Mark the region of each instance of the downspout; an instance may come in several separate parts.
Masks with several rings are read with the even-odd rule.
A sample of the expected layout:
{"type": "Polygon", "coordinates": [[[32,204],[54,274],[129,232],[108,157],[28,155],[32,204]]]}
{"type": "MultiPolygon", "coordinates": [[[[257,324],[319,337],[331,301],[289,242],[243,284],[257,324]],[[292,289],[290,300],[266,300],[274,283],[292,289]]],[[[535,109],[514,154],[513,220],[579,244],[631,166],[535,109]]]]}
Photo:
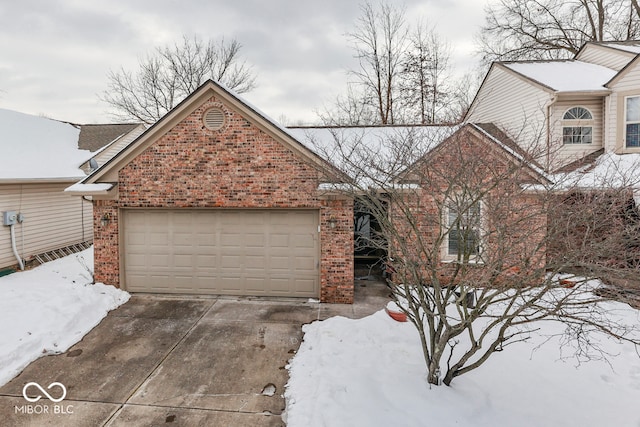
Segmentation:
{"type": "Polygon", "coordinates": [[[545,104],[546,110],[546,119],[547,123],[546,136],[546,155],[545,168],[548,173],[551,169],[551,111],[551,107],[557,100],[557,94],[554,93],[550,100],[545,104]]]}
{"type": "Polygon", "coordinates": [[[18,262],[21,271],[25,270],[24,269],[24,264],[18,252],[16,247],[15,234],[15,229],[14,231],[15,224],[11,224],[10,227],[11,242],[12,246],[13,253],[15,257],[18,262]]]}

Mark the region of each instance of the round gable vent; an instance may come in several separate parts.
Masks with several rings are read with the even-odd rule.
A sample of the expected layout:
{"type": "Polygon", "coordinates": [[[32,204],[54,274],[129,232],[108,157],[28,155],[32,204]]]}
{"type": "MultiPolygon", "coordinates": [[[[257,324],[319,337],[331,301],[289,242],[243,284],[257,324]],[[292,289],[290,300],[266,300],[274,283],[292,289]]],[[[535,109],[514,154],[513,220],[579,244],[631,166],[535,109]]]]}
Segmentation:
{"type": "Polygon", "coordinates": [[[225,120],[225,116],[223,111],[219,108],[209,108],[204,114],[203,119],[205,127],[210,130],[218,130],[222,128],[224,124],[225,120]]]}

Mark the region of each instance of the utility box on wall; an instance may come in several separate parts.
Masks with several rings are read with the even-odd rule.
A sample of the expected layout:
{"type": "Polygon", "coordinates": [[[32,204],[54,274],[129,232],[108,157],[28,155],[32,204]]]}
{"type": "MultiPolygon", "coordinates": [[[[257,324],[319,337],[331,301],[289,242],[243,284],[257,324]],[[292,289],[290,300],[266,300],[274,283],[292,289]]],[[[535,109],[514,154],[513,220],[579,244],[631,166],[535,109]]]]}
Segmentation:
{"type": "Polygon", "coordinates": [[[7,226],[14,225],[17,221],[17,213],[14,211],[7,211],[3,212],[3,225],[7,226]]]}

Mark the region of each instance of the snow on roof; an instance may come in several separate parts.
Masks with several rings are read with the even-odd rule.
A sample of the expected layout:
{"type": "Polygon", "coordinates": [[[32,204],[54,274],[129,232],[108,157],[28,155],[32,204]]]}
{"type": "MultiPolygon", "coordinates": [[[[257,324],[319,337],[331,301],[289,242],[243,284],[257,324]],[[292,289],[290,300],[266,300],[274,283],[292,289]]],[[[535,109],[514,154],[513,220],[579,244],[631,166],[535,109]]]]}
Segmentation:
{"type": "Polygon", "coordinates": [[[628,52],[635,54],[640,54],[640,40],[632,43],[628,42],[622,43],[608,42],[610,43],[599,43],[600,45],[628,52]]]}
{"type": "Polygon", "coordinates": [[[502,64],[506,67],[550,88],[558,92],[593,91],[602,91],[607,89],[604,85],[612,79],[618,72],[606,67],[581,61],[569,60],[563,61],[559,60],[556,61],[506,62],[502,64]]]}
{"type": "Polygon", "coordinates": [[[64,190],[65,192],[72,193],[99,193],[106,192],[110,190],[114,187],[114,183],[95,183],[91,184],[75,183],[64,190]]]}
{"type": "Polygon", "coordinates": [[[288,133],[305,146],[330,162],[363,186],[373,186],[390,183],[396,175],[424,155],[457,130],[460,126],[376,126],[374,127],[323,127],[289,128],[288,133]]]}
{"type": "Polygon", "coordinates": [[[560,172],[548,177],[552,182],[549,186],[537,184],[522,186],[528,190],[538,191],[555,190],[559,191],[582,190],[599,190],[629,188],[633,189],[638,198],[637,202],[640,206],[640,154],[623,154],[605,153],[597,158],[594,163],[589,164],[570,172],[560,172]]]}
{"type": "Polygon", "coordinates": [[[42,117],[34,116],[0,108],[0,179],[45,179],[78,178],[84,177],[84,172],[80,169],[80,165],[91,158],[91,152],[87,150],[79,150],[78,145],[79,129],[74,125],[42,117]]]}
{"type": "Polygon", "coordinates": [[[565,189],[596,189],[619,188],[629,187],[634,188],[640,188],[640,154],[622,154],[606,153],[596,159],[595,163],[584,167],[572,172],[556,174],[553,179],[557,187],[565,189]]]}

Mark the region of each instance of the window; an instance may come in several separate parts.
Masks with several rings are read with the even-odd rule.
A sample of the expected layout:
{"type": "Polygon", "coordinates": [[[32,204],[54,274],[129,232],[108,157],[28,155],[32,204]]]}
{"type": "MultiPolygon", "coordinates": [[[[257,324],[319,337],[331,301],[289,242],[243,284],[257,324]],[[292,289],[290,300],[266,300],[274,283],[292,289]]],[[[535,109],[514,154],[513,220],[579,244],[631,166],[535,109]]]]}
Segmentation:
{"type": "Polygon", "coordinates": [[[640,96],[634,96],[632,97],[627,97],[625,104],[625,135],[626,147],[640,147],[640,96]]]}
{"type": "Polygon", "coordinates": [[[481,238],[480,234],[481,220],[481,202],[476,202],[469,206],[464,210],[459,209],[466,205],[463,203],[457,204],[452,202],[447,206],[446,215],[446,224],[448,232],[445,244],[445,258],[452,260],[473,260],[480,255],[481,249],[481,238]]]}
{"type": "Polygon", "coordinates": [[[563,116],[563,144],[591,144],[593,140],[593,117],[590,111],[583,107],[572,107],[565,112],[563,116]]]}

